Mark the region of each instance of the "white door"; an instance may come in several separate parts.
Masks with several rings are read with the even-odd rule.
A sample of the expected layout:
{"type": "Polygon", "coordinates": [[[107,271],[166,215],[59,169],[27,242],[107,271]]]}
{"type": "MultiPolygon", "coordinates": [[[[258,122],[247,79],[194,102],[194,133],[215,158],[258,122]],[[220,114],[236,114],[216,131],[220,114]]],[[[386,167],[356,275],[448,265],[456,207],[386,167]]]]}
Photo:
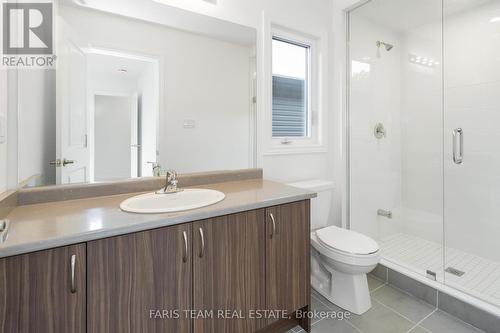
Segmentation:
{"type": "Polygon", "coordinates": [[[80,47],[66,36],[61,36],[61,42],[58,53],[57,84],[57,159],[53,163],[56,168],[56,184],[63,184],[80,183],[89,181],[89,172],[90,156],[87,140],[88,117],[87,102],[87,81],[86,56],[80,47]]]}
{"type": "Polygon", "coordinates": [[[107,95],[95,95],[94,122],[93,143],[94,141],[94,168],[93,172],[95,181],[103,181],[125,179],[137,177],[138,163],[138,152],[139,148],[138,139],[138,128],[137,95],[129,96],[107,95]]]}

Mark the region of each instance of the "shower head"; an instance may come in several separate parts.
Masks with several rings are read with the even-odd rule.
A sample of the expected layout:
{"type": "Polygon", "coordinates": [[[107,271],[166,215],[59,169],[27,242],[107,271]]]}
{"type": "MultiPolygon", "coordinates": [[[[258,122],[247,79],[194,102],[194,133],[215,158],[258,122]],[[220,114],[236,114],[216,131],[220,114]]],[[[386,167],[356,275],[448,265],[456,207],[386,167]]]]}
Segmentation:
{"type": "Polygon", "coordinates": [[[389,51],[393,49],[394,45],[383,41],[378,41],[377,40],[376,45],[379,49],[382,45],[386,50],[387,51],[389,51]]]}

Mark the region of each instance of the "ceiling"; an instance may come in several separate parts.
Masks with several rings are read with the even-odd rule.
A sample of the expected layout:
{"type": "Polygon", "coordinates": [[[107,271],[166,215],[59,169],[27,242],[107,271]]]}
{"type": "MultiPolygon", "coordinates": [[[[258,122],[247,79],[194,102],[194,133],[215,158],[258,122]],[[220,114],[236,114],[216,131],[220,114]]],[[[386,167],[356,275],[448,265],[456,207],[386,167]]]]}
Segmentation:
{"type": "Polygon", "coordinates": [[[87,57],[90,69],[95,73],[96,73],[114,76],[119,76],[124,78],[135,79],[139,78],[144,73],[148,67],[155,66],[154,62],[138,59],[128,58],[124,56],[107,54],[101,54],[91,50],[87,53],[87,57]],[[122,70],[125,69],[126,73],[121,72],[118,70],[122,70]]]}
{"type": "Polygon", "coordinates": [[[499,0],[443,0],[443,2],[438,0],[371,0],[366,4],[352,11],[352,15],[358,15],[375,23],[390,29],[400,32],[408,31],[427,24],[438,23],[442,21],[443,6],[446,16],[458,14],[469,9],[499,0]]]}
{"type": "Polygon", "coordinates": [[[212,17],[196,13],[171,6],[151,0],[60,0],[60,3],[69,6],[76,6],[105,12],[162,25],[168,27],[202,35],[236,44],[253,47],[256,43],[256,30],[252,28],[212,17]]]}

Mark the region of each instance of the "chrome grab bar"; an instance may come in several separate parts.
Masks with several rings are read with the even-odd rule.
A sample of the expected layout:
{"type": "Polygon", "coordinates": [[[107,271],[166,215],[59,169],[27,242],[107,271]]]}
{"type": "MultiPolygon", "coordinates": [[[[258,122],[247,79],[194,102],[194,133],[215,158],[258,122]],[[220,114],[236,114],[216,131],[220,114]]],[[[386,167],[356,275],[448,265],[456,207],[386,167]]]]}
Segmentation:
{"type": "Polygon", "coordinates": [[[464,155],[463,144],[464,139],[463,138],[463,132],[462,128],[457,128],[453,130],[453,160],[455,164],[462,164],[464,155]]]}

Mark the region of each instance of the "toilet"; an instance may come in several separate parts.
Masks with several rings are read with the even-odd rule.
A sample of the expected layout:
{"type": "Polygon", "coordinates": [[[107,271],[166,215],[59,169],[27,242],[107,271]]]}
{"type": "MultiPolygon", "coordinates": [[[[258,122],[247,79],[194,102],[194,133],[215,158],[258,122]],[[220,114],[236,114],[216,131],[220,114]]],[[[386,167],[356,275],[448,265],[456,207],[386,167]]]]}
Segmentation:
{"type": "Polygon", "coordinates": [[[378,244],[369,237],[357,232],[333,226],[328,226],[329,217],[331,213],[333,190],[333,183],[321,180],[313,180],[288,184],[292,186],[313,191],[318,193],[318,197],[311,200],[311,284],[314,289],[334,304],[355,314],[362,314],[371,308],[371,300],[366,275],[376,267],[380,259],[380,250],[378,244]]]}

